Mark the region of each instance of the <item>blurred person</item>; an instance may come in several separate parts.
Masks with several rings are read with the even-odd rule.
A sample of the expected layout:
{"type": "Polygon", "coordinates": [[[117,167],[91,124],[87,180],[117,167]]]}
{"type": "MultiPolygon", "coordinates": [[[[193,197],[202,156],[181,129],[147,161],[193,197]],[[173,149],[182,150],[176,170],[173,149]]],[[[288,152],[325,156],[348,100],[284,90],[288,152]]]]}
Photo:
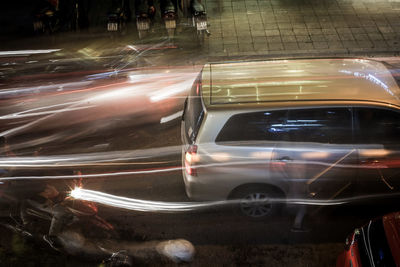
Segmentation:
{"type": "MultiPolygon", "coordinates": [[[[131,16],[130,1],[126,0],[112,0],[111,2],[111,6],[109,10],[109,13],[120,13],[124,14],[126,21],[130,21],[131,20],[131,16]]],[[[136,4],[137,0],[135,0],[135,10],[136,8],[136,4]]]]}

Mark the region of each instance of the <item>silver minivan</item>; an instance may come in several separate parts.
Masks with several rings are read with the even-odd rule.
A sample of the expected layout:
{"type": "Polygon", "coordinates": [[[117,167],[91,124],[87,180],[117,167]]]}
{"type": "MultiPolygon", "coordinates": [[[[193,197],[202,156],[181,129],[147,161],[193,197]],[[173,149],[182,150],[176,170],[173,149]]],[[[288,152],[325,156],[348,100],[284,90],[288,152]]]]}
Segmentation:
{"type": "Polygon", "coordinates": [[[262,217],[273,213],[280,206],[272,199],[283,199],[287,202],[338,203],[389,194],[398,194],[400,185],[400,89],[390,70],[381,62],[363,59],[301,59],[295,60],[261,61],[208,64],[204,66],[193,86],[185,104],[181,131],[183,144],[182,153],[183,177],[187,194],[193,200],[216,200],[237,199],[240,204],[238,208],[245,214],[252,217],[262,217]]]}

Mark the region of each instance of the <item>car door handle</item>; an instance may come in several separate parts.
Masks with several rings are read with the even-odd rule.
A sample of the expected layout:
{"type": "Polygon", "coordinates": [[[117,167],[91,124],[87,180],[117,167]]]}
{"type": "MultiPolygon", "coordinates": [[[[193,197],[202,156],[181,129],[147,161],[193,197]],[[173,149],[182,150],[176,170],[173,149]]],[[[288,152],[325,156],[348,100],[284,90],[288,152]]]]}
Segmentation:
{"type": "Polygon", "coordinates": [[[278,161],[283,161],[284,162],[291,161],[293,160],[289,157],[286,156],[279,158],[278,161]]]}

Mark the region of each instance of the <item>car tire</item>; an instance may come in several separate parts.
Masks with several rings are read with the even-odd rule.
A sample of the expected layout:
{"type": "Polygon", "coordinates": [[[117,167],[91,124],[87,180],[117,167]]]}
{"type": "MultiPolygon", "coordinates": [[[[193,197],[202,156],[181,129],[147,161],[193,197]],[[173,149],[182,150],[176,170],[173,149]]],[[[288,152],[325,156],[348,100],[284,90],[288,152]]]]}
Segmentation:
{"type": "Polygon", "coordinates": [[[238,188],[233,191],[230,196],[229,199],[234,202],[234,211],[248,218],[255,219],[260,219],[267,218],[276,214],[281,210],[282,204],[278,200],[282,198],[282,194],[278,193],[278,190],[262,185],[252,185],[238,188]]]}

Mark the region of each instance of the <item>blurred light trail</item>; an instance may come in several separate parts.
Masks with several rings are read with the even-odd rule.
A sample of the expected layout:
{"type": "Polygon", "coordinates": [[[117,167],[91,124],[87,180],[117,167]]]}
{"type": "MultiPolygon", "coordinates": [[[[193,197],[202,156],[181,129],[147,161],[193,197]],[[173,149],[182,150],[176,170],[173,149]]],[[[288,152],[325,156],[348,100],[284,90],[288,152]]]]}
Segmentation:
{"type": "MultiPolygon", "coordinates": [[[[112,172],[104,173],[84,174],[80,176],[83,178],[103,178],[119,176],[127,176],[162,173],[180,171],[185,167],[179,166],[173,167],[165,167],[144,169],[140,169],[128,171],[112,172]]],[[[76,175],[70,174],[72,175],[65,175],[31,176],[19,176],[1,177],[0,181],[19,180],[36,180],[67,179],[75,179],[76,175]]],[[[255,161],[250,159],[246,161],[239,161],[218,163],[210,164],[196,165],[195,168],[225,167],[239,167],[242,165],[247,167],[256,164],[261,164],[266,162],[264,161],[255,161]]],[[[32,158],[30,162],[31,165],[23,165],[26,167],[39,168],[40,166],[53,167],[59,167],[63,166],[65,167],[84,166],[85,164],[77,163],[57,164],[52,164],[47,165],[43,160],[32,158]]],[[[338,165],[335,167],[342,168],[349,168],[354,166],[351,165],[338,165]]],[[[22,167],[17,163],[12,165],[3,164],[7,167],[13,166],[16,167],[22,167]]],[[[332,165],[328,164],[322,162],[315,163],[318,164],[329,167],[332,165]]],[[[104,163],[104,166],[116,164],[114,163],[104,163]]],[[[95,165],[99,165],[99,163],[95,164],[86,164],[87,166],[95,165]]],[[[354,165],[355,169],[359,166],[354,165]]],[[[305,182],[309,179],[303,179],[305,182]]],[[[127,164],[133,164],[132,162],[127,164]]],[[[300,162],[303,164],[305,162],[300,162]]]]}
{"type": "Polygon", "coordinates": [[[46,54],[54,52],[57,52],[61,50],[62,49],[48,49],[46,50],[24,50],[6,51],[0,51],[0,56],[19,55],[23,55],[40,54],[46,54]]]}
{"type": "Polygon", "coordinates": [[[0,120],[13,119],[29,117],[37,116],[46,115],[63,112],[67,112],[80,110],[95,107],[95,105],[91,105],[79,107],[69,108],[64,108],[52,110],[42,111],[38,112],[36,111],[48,109],[56,107],[61,107],[67,105],[75,104],[77,103],[81,103],[81,101],[77,102],[73,102],[67,103],[48,106],[36,108],[6,115],[0,116],[0,120]]]}
{"type": "MultiPolygon", "coordinates": [[[[147,160],[157,158],[181,155],[182,146],[170,146],[132,150],[123,150],[106,152],[84,153],[79,153],[62,155],[21,157],[0,157],[0,168],[29,167],[37,168],[48,167],[70,167],[88,165],[86,166],[101,164],[105,165],[118,162],[122,164],[140,160],[147,160]]],[[[237,156],[220,151],[217,149],[207,149],[207,145],[204,144],[205,151],[207,151],[207,155],[211,157],[216,156],[225,159],[231,159],[225,163],[217,163],[200,165],[196,165],[196,168],[204,168],[218,166],[249,165],[265,163],[265,158],[270,158],[271,154],[270,152],[251,153],[247,156],[237,156]]],[[[334,163],[315,160],[295,160],[290,163],[312,166],[325,166],[330,167],[334,163]]],[[[340,162],[336,162],[334,167],[355,168],[367,168],[356,164],[340,164],[340,162]]],[[[35,142],[24,142],[26,143],[16,144],[14,148],[37,145],[35,142]]],[[[0,153],[4,153],[4,149],[0,147],[0,153]]],[[[270,164],[276,164],[273,160],[270,164]]]]}
{"type": "Polygon", "coordinates": [[[179,212],[186,211],[225,204],[227,201],[201,202],[173,202],[153,201],[130,198],[112,195],[97,191],[83,189],[81,188],[76,188],[69,193],[73,198],[78,199],[96,202],[109,206],[131,210],[141,211],[146,212],[179,212]]]}
{"type": "Polygon", "coordinates": [[[179,111],[171,115],[164,117],[161,118],[160,121],[161,124],[164,123],[171,121],[177,118],[180,118],[182,116],[183,112],[184,111],[179,111]]]}
{"type": "MultiPolygon", "coordinates": [[[[74,198],[99,203],[108,206],[130,210],[146,212],[184,212],[219,206],[237,204],[238,204],[242,201],[238,199],[234,200],[208,201],[202,202],[175,202],[155,201],[131,198],[113,195],[98,191],[76,188],[69,193],[74,198]]],[[[367,195],[358,197],[346,198],[331,200],[289,199],[279,198],[269,199],[268,201],[279,203],[302,205],[323,206],[328,206],[341,205],[367,199],[379,198],[383,196],[387,196],[387,194],[378,194],[376,195],[367,195]]],[[[399,193],[390,195],[400,195],[399,193]]]]}
{"type": "MultiPolygon", "coordinates": [[[[45,167],[64,167],[71,166],[69,167],[84,165],[92,165],[100,163],[113,163],[118,162],[125,163],[131,161],[136,161],[144,159],[167,156],[180,155],[182,147],[180,146],[169,146],[167,147],[151,148],[147,149],[133,150],[126,150],[107,152],[85,153],[79,153],[64,155],[29,157],[0,157],[0,167],[36,167],[40,168],[45,167]]],[[[34,145],[35,144],[22,143],[21,147],[34,145]]],[[[0,153],[4,153],[3,148],[0,147],[0,153]]]]}
{"type": "Polygon", "coordinates": [[[64,83],[48,85],[44,85],[29,87],[24,87],[10,88],[2,89],[0,92],[0,98],[6,98],[11,96],[12,97],[30,94],[34,94],[52,92],[56,92],[74,90],[78,88],[82,88],[87,86],[91,84],[93,82],[91,81],[84,81],[82,82],[76,82],[64,83]]]}
{"type": "MultiPolygon", "coordinates": [[[[178,171],[182,170],[182,167],[167,167],[163,168],[155,168],[142,170],[132,171],[126,171],[106,173],[87,174],[83,174],[79,176],[79,178],[100,178],[118,176],[134,175],[141,174],[145,174],[162,173],[169,172],[178,171]]],[[[46,176],[26,176],[4,177],[0,177],[0,181],[21,180],[35,180],[66,179],[76,179],[77,176],[73,174],[69,175],[46,176]]]]}
{"type": "Polygon", "coordinates": [[[183,80],[179,83],[174,84],[165,87],[160,90],[151,93],[150,97],[150,101],[153,102],[158,102],[169,98],[180,93],[182,93],[189,90],[191,87],[195,79],[195,77],[192,73],[192,79],[187,80],[183,80]]]}

